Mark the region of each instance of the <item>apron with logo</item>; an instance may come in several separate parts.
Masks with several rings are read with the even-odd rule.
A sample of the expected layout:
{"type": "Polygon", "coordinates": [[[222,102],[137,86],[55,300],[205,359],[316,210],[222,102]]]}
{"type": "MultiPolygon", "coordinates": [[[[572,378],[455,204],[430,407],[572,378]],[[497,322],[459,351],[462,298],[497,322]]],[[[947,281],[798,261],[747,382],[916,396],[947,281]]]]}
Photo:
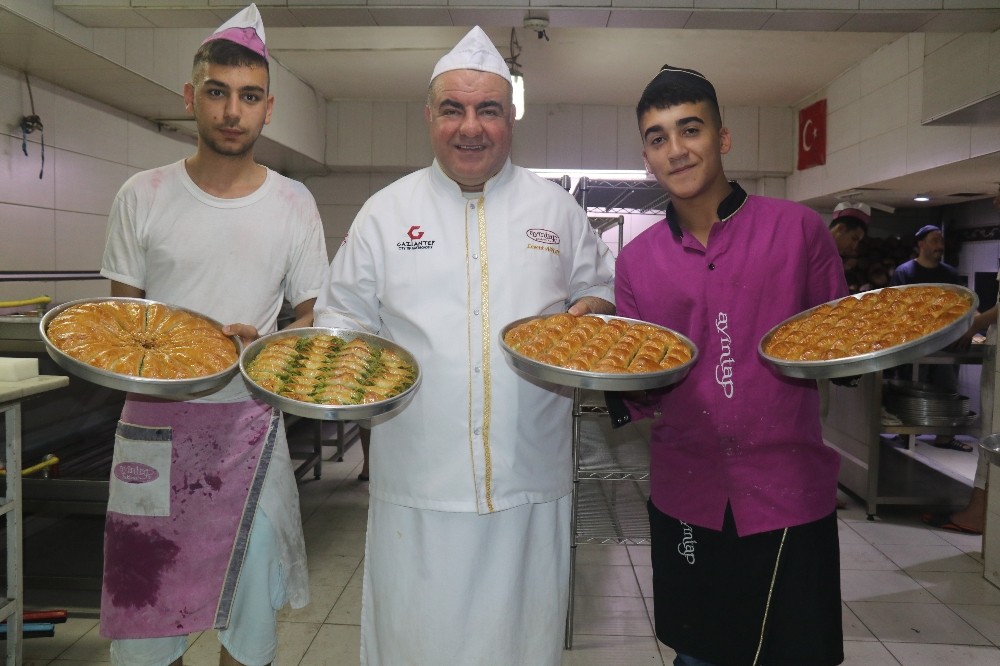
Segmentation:
{"type": "Polygon", "coordinates": [[[274,445],[280,413],[255,400],[232,403],[199,403],[168,401],[129,394],[117,429],[104,541],[104,566],[101,608],[101,636],[114,639],[163,637],[228,626],[230,611],[258,501],[274,445]]]}

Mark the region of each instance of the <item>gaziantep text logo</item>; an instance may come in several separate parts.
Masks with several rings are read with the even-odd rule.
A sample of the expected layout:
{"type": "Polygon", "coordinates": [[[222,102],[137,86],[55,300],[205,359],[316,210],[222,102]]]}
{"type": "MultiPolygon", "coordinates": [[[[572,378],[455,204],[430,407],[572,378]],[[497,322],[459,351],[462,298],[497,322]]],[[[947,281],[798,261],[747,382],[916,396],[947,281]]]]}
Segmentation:
{"type": "Polygon", "coordinates": [[[406,234],[410,240],[406,241],[397,242],[397,248],[401,250],[417,250],[432,249],[435,243],[435,240],[423,240],[425,233],[418,225],[414,225],[407,230],[406,234]]]}

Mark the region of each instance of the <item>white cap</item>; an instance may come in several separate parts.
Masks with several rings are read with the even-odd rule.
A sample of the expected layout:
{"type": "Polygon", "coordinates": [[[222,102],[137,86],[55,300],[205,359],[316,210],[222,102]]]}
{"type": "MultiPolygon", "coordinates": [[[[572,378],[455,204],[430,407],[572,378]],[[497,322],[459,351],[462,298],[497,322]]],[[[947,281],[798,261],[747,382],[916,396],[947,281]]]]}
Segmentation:
{"type": "Polygon", "coordinates": [[[451,51],[440,59],[433,70],[431,81],[441,74],[448,71],[466,69],[476,70],[496,74],[511,83],[510,70],[505,60],[484,32],[479,26],[474,26],[451,51]]]}
{"type": "Polygon", "coordinates": [[[840,217],[846,216],[850,217],[854,217],[870,224],[871,214],[871,208],[866,204],[858,202],[842,202],[835,207],[832,219],[835,220],[840,217]]]}
{"type": "Polygon", "coordinates": [[[261,16],[255,4],[251,3],[250,5],[235,15],[223,24],[211,35],[203,41],[203,43],[217,39],[225,39],[237,43],[266,58],[269,56],[265,43],[265,33],[261,16]]]}

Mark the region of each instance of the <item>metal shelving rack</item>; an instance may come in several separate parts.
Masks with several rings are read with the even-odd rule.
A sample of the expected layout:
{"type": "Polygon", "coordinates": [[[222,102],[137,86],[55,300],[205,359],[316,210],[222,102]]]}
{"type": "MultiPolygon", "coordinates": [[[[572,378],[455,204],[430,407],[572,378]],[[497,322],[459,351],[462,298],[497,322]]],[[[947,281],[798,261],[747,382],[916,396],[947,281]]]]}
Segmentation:
{"type": "Polygon", "coordinates": [[[0,403],[0,411],[5,417],[5,447],[6,487],[0,506],[0,513],[5,516],[6,540],[6,585],[3,597],[0,601],[0,620],[7,621],[7,631],[5,655],[7,664],[22,664],[22,646],[21,642],[23,603],[22,560],[22,525],[20,499],[21,495],[21,482],[20,443],[21,423],[20,399],[0,403]]]}
{"type": "MultiPolygon", "coordinates": [[[[613,430],[601,392],[574,389],[572,437],[574,474],[571,526],[570,592],[564,642],[567,649],[572,649],[573,635],[577,546],[581,544],[644,545],[649,543],[650,537],[646,504],[649,493],[649,440],[648,423],[632,424],[613,430]]],[[[587,211],[591,226],[601,233],[618,225],[618,250],[624,245],[624,215],[661,212],[666,209],[667,195],[655,181],[625,180],[621,181],[599,180],[581,177],[573,194],[579,204],[587,211]]]]}

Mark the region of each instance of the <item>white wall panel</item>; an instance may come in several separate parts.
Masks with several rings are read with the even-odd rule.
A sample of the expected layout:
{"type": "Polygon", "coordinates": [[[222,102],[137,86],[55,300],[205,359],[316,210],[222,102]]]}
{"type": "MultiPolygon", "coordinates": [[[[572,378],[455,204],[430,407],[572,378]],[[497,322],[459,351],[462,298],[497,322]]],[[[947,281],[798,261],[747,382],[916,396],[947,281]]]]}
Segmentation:
{"type": "Polygon", "coordinates": [[[617,164],[617,157],[618,115],[616,107],[611,105],[603,106],[582,106],[581,132],[581,168],[606,169],[617,164]]]}
{"type": "Polygon", "coordinates": [[[901,128],[872,138],[859,144],[859,163],[858,178],[860,183],[870,183],[884,180],[901,175],[906,173],[906,128],[901,128]]]}
{"type": "Polygon", "coordinates": [[[127,117],[126,113],[69,92],[64,92],[52,115],[43,119],[47,147],[56,147],[124,164],[127,158],[127,117]]]}
{"type": "Polygon", "coordinates": [[[829,113],[827,119],[827,155],[833,153],[860,142],[861,118],[862,114],[867,122],[867,115],[862,113],[862,105],[860,101],[855,101],[829,113]]]}
{"type": "Polygon", "coordinates": [[[758,122],[758,168],[761,173],[790,174],[795,166],[795,146],[793,141],[797,119],[794,111],[790,108],[760,107],[758,122]]]}
{"type": "Polygon", "coordinates": [[[3,242],[0,242],[0,271],[52,270],[56,269],[55,258],[55,212],[50,209],[13,205],[0,203],[0,217],[3,221],[3,242]]]}
{"type": "Polygon", "coordinates": [[[723,125],[729,128],[732,140],[730,152],[722,157],[727,172],[753,172],[757,170],[759,149],[758,144],[758,131],[759,113],[757,107],[723,107],[723,125]]]}
{"type": "Polygon", "coordinates": [[[563,167],[576,169],[581,167],[582,153],[582,107],[575,105],[552,105],[547,107],[546,128],[546,159],[545,166],[551,168],[563,167]]]}
{"type": "Polygon", "coordinates": [[[41,145],[36,141],[29,141],[27,145],[28,155],[24,155],[21,149],[22,143],[20,135],[14,136],[0,134],[0,202],[45,208],[53,208],[55,203],[55,184],[53,164],[53,151],[50,147],[46,152],[46,159],[43,177],[39,179],[39,173],[42,168],[41,159],[41,145]]]}
{"type": "Polygon", "coordinates": [[[55,207],[60,210],[107,215],[114,198],[122,183],[126,180],[128,173],[125,165],[67,151],[56,149],[51,156],[51,162],[47,162],[47,169],[52,168],[55,175],[55,207]]]}
{"type": "Polygon", "coordinates": [[[342,238],[346,237],[356,215],[361,206],[354,204],[327,204],[318,206],[323,223],[324,235],[330,238],[342,238]]]}
{"type": "Polygon", "coordinates": [[[907,75],[905,74],[899,78],[872,92],[862,97],[860,111],[860,138],[862,142],[877,136],[906,126],[908,109],[907,75]]]}
{"type": "Polygon", "coordinates": [[[372,165],[371,138],[373,129],[372,102],[352,102],[342,101],[337,103],[339,110],[337,120],[337,136],[338,144],[334,153],[333,165],[368,166],[372,165]]]}
{"type": "Polygon", "coordinates": [[[165,127],[161,128],[153,123],[130,115],[127,120],[127,150],[126,163],[130,168],[147,169],[172,163],[194,154],[197,142],[194,138],[180,132],[171,130],[165,127]]]}
{"type": "Polygon", "coordinates": [[[55,211],[55,226],[57,230],[54,248],[55,270],[99,270],[104,249],[107,223],[107,214],[101,215],[55,211]]]}
{"type": "Polygon", "coordinates": [[[987,154],[1000,151],[1000,126],[980,126],[971,128],[971,157],[976,157],[987,154]]]}
{"type": "Polygon", "coordinates": [[[634,107],[620,106],[618,110],[618,129],[617,136],[618,144],[617,169],[644,169],[642,158],[642,141],[640,136],[634,107]]]}
{"type": "Polygon", "coordinates": [[[860,68],[860,91],[862,96],[869,94],[904,76],[910,71],[909,48],[908,38],[904,37],[879,49],[876,53],[862,61],[860,68]]]}
{"type": "Polygon", "coordinates": [[[833,112],[849,104],[858,102],[861,98],[861,74],[860,67],[853,67],[829,84],[825,92],[827,103],[828,112],[833,112]]]}
{"type": "Polygon", "coordinates": [[[547,113],[548,107],[543,105],[530,105],[521,120],[515,121],[513,133],[512,156],[512,161],[516,164],[527,167],[542,168],[549,166],[546,151],[548,126],[547,121],[547,113]]]}
{"type": "Polygon", "coordinates": [[[411,168],[420,168],[431,164],[433,157],[429,136],[429,129],[424,116],[424,109],[426,105],[424,101],[408,103],[406,112],[405,137],[406,154],[405,165],[411,168]]]}
{"type": "Polygon", "coordinates": [[[395,102],[375,102],[373,106],[373,130],[371,138],[372,146],[372,164],[399,167],[406,166],[406,142],[401,140],[401,132],[405,132],[407,125],[407,107],[405,103],[395,102]]]}
{"type": "Polygon", "coordinates": [[[907,127],[907,173],[913,173],[923,171],[935,167],[968,159],[971,152],[971,135],[970,128],[961,126],[924,126],[917,124],[907,127]]]}

